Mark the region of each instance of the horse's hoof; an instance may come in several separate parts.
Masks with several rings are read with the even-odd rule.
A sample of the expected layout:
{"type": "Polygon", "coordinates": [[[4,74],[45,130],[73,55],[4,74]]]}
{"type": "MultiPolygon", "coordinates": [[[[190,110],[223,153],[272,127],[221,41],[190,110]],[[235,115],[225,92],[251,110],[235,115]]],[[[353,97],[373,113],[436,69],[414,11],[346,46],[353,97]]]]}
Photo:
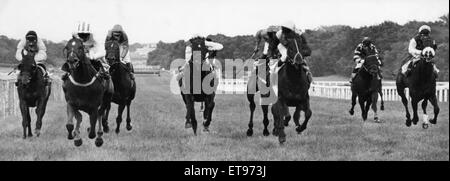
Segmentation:
{"type": "Polygon", "coordinates": [[[278,130],[274,128],[272,133],[274,136],[278,136],[279,135],[279,131],[278,130]]]}
{"type": "Polygon", "coordinates": [[[431,119],[428,121],[432,124],[436,124],[437,123],[437,119],[431,119]]]}
{"type": "Polygon", "coordinates": [[[28,135],[29,138],[33,137],[33,133],[32,135],[31,131],[28,135]]]}
{"type": "Polygon", "coordinates": [[[412,123],[415,125],[417,125],[417,124],[419,120],[416,116],[415,118],[412,119],[412,123]]]}
{"type": "Polygon", "coordinates": [[[95,132],[89,132],[88,138],[90,139],[94,139],[96,136],[95,132]]]}
{"type": "Polygon", "coordinates": [[[82,139],[77,139],[79,140],[74,140],[74,144],[77,148],[78,147],[82,145],[82,139]]]}
{"type": "Polygon", "coordinates": [[[126,127],[127,131],[131,131],[132,129],[132,125],[131,124],[127,124],[126,127]]]}
{"type": "Polygon", "coordinates": [[[36,129],[35,132],[35,134],[38,138],[40,135],[40,130],[36,129]]]}
{"type": "Polygon", "coordinates": [[[407,119],[405,125],[408,127],[412,126],[411,125],[411,120],[408,119],[408,121],[407,119]]]}
{"type": "Polygon", "coordinates": [[[25,135],[24,134],[23,139],[26,139],[28,137],[25,135]]]}
{"type": "Polygon", "coordinates": [[[349,110],[349,114],[353,116],[354,114],[354,110],[349,110]]]}
{"type": "Polygon", "coordinates": [[[269,136],[270,134],[270,132],[266,129],[264,129],[263,132],[263,136],[269,136]]]}
{"type": "Polygon", "coordinates": [[[74,135],[73,137],[72,132],[69,133],[67,138],[69,139],[67,140],[71,140],[74,139],[74,135]]]}
{"type": "Polygon", "coordinates": [[[204,127],[203,132],[210,132],[209,127],[204,127]]]}
{"type": "Polygon", "coordinates": [[[116,128],[115,131],[116,134],[119,134],[120,133],[120,129],[118,128],[116,128]]]}
{"type": "Polygon", "coordinates": [[[305,128],[301,126],[299,126],[296,128],[296,132],[299,134],[301,134],[306,128],[305,126],[305,128]]]}
{"type": "Polygon", "coordinates": [[[185,124],[185,128],[188,129],[188,128],[192,128],[192,124],[190,122],[186,122],[185,124]]]}
{"type": "Polygon", "coordinates": [[[381,105],[380,110],[383,111],[385,110],[384,105],[381,105]]]}
{"type": "Polygon", "coordinates": [[[375,117],[374,120],[375,123],[381,123],[381,122],[378,117],[375,117]]]}
{"type": "Polygon", "coordinates": [[[95,144],[97,147],[101,147],[103,144],[103,139],[99,137],[95,140],[95,144]]]}
{"type": "Polygon", "coordinates": [[[423,129],[428,129],[429,125],[427,123],[423,123],[422,126],[423,129]]]}
{"type": "Polygon", "coordinates": [[[286,142],[286,137],[284,136],[279,136],[279,143],[282,144],[286,142]]]}
{"type": "Polygon", "coordinates": [[[252,136],[253,134],[253,130],[252,129],[248,129],[246,134],[248,135],[246,136],[252,136]]]}

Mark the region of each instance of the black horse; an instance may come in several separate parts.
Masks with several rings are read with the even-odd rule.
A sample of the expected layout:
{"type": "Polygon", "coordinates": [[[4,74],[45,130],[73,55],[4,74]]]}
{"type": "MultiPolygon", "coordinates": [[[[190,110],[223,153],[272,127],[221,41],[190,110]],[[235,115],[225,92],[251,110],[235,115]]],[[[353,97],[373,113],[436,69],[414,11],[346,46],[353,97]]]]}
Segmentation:
{"type": "Polygon", "coordinates": [[[179,80],[179,84],[181,91],[181,95],[184,102],[187,110],[186,115],[186,119],[185,128],[192,128],[195,136],[197,132],[197,122],[195,114],[195,102],[205,102],[205,108],[203,112],[203,117],[205,121],[203,122],[204,130],[205,132],[209,132],[209,127],[212,120],[212,113],[215,106],[214,97],[215,99],[215,92],[217,88],[218,84],[218,80],[212,68],[206,64],[204,59],[200,62],[195,62],[191,61],[186,65],[185,69],[190,71],[185,71],[184,77],[179,80]],[[194,75],[200,73],[201,81],[199,85],[193,83],[196,81],[194,75]],[[207,89],[203,83],[204,81],[207,86],[212,89],[207,89]]]}
{"type": "MultiPolygon", "coordinates": [[[[270,84],[270,74],[268,65],[264,63],[256,65],[256,70],[252,71],[252,75],[248,81],[247,86],[246,95],[249,102],[250,114],[250,118],[247,132],[247,136],[253,136],[253,119],[254,113],[256,106],[254,98],[256,93],[260,91],[261,101],[261,106],[263,113],[263,123],[264,127],[263,134],[265,136],[271,135],[268,129],[269,122],[268,115],[268,108],[270,103],[275,101],[270,99],[270,96],[274,96],[274,91],[270,84]],[[265,90],[260,90],[260,88],[268,88],[265,90]],[[264,71],[265,69],[265,73],[261,72],[261,70],[264,71]]],[[[268,57],[265,61],[269,61],[268,57]]]]}
{"type": "Polygon", "coordinates": [[[37,65],[34,59],[35,54],[29,51],[26,56],[22,50],[22,55],[23,59],[21,63],[17,66],[20,71],[19,76],[17,83],[17,88],[19,99],[21,112],[22,116],[23,136],[24,140],[27,136],[26,130],[28,132],[28,136],[32,138],[31,124],[31,120],[29,110],[30,107],[36,107],[36,112],[37,118],[35,132],[36,136],[39,136],[42,124],[42,120],[45,113],[48,100],[51,92],[51,88],[45,82],[44,78],[45,70],[37,65]]]}
{"type": "Polygon", "coordinates": [[[287,58],[285,63],[281,65],[277,73],[278,87],[278,96],[277,101],[271,108],[274,120],[274,124],[275,126],[273,134],[279,137],[279,142],[283,144],[286,140],[286,135],[284,131],[284,127],[287,126],[290,119],[289,107],[295,107],[296,109],[294,115],[294,121],[296,125],[296,130],[298,134],[302,133],[307,127],[308,122],[312,115],[309,101],[310,99],[308,91],[310,86],[310,83],[307,77],[306,71],[303,66],[304,60],[303,58],[309,51],[309,55],[311,50],[305,46],[306,44],[297,33],[293,37],[289,38],[285,45],[287,49],[287,58]],[[305,115],[305,119],[303,123],[299,125],[300,111],[304,111],[305,115]]]}
{"type": "MultiPolygon", "coordinates": [[[[132,128],[130,114],[130,106],[132,101],[135,97],[136,91],[136,85],[135,80],[131,79],[130,71],[126,67],[120,60],[120,52],[119,43],[115,41],[110,41],[105,44],[106,54],[106,59],[110,67],[109,72],[110,72],[114,87],[114,93],[112,98],[112,102],[118,104],[118,115],[116,119],[117,126],[115,132],[118,134],[120,131],[120,125],[122,121],[122,114],[126,105],[127,109],[126,128],[129,132],[132,128]]],[[[111,106],[111,103],[106,103],[107,105],[106,111],[103,117],[103,127],[105,132],[109,132],[108,121],[108,117],[111,106]]]]}
{"type": "MultiPolygon", "coordinates": [[[[363,121],[367,120],[368,112],[371,106],[374,113],[374,121],[379,123],[379,118],[377,112],[377,107],[378,95],[381,91],[381,86],[382,84],[381,79],[378,78],[379,67],[380,65],[378,57],[375,55],[370,55],[366,57],[366,58],[361,68],[355,78],[351,86],[352,93],[351,108],[349,111],[350,115],[354,115],[354,108],[356,104],[356,99],[357,97],[361,108],[362,115],[363,121]]],[[[381,109],[383,111],[383,104],[381,109]]]]}
{"type": "Polygon", "coordinates": [[[111,101],[112,92],[108,92],[108,82],[98,76],[101,74],[96,70],[90,60],[86,57],[82,41],[76,38],[72,38],[67,43],[64,49],[66,52],[66,56],[67,62],[63,65],[62,69],[69,73],[68,80],[64,81],[62,86],[67,104],[67,111],[68,121],[66,125],[68,132],[68,139],[70,140],[75,138],[74,142],[75,146],[79,146],[83,143],[80,134],[80,125],[82,121],[82,116],[80,111],[83,111],[89,114],[90,122],[90,128],[88,128],[89,136],[90,140],[96,137],[95,144],[99,148],[103,143],[103,138],[102,140],[103,131],[101,122],[106,108],[106,103],[111,101]],[[76,127],[74,128],[73,120],[74,116],[77,121],[76,127]],[[98,123],[98,130],[96,135],[95,130],[97,121],[98,123]]]}
{"type": "Polygon", "coordinates": [[[418,103],[422,100],[422,106],[424,117],[424,121],[423,125],[422,125],[424,129],[428,128],[428,123],[435,124],[437,123],[437,118],[440,111],[436,96],[436,76],[433,71],[434,67],[432,60],[433,56],[432,52],[432,48],[429,47],[424,49],[422,57],[414,64],[409,77],[399,72],[397,75],[396,82],[397,90],[398,94],[401,98],[406,111],[406,126],[410,127],[412,122],[415,126],[419,120],[417,111],[418,107],[418,103]],[[408,100],[405,93],[405,88],[409,88],[409,95],[411,98],[411,102],[413,110],[413,118],[412,121],[408,107],[408,100]],[[426,110],[428,101],[433,105],[434,109],[434,118],[429,120],[426,110]]]}

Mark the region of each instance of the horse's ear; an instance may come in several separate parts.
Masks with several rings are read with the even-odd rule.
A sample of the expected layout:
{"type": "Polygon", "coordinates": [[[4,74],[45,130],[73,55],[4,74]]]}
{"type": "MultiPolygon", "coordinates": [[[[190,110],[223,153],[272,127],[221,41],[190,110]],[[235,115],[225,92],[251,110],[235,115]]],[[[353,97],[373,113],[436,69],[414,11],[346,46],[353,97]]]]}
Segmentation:
{"type": "Polygon", "coordinates": [[[61,70],[66,71],[64,72],[69,72],[69,68],[67,63],[64,63],[62,67],[61,66],[61,70]]]}

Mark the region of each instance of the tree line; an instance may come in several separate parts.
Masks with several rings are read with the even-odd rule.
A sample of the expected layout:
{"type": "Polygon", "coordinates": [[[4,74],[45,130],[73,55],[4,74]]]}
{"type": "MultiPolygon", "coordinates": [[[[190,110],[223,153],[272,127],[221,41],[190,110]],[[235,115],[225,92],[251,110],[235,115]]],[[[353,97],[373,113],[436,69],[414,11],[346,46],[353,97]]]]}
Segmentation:
{"type": "MultiPolygon", "coordinates": [[[[324,26],[313,30],[305,29],[304,34],[312,50],[312,54],[308,61],[308,63],[314,76],[321,76],[336,75],[349,76],[355,64],[352,59],[354,50],[365,36],[371,37],[379,52],[384,61],[383,72],[384,77],[388,79],[393,79],[398,70],[405,61],[408,55],[408,47],[410,39],[418,33],[418,28],[425,24],[429,25],[432,30],[431,35],[436,41],[438,45],[436,56],[434,59],[440,71],[439,81],[448,81],[449,75],[449,35],[448,14],[440,17],[437,21],[431,22],[411,21],[403,25],[398,24],[389,20],[377,25],[355,28],[344,25],[324,26]]],[[[231,37],[221,34],[207,36],[211,39],[224,45],[224,49],[217,54],[217,59],[223,64],[225,59],[240,59],[244,60],[249,59],[252,53],[256,39],[253,35],[237,36],[231,37]]],[[[168,69],[172,61],[179,58],[184,58],[184,52],[186,43],[183,39],[173,43],[167,43],[160,41],[154,51],[148,53],[148,64],[161,66],[168,69]]],[[[255,56],[256,59],[261,53],[255,56]]]]}

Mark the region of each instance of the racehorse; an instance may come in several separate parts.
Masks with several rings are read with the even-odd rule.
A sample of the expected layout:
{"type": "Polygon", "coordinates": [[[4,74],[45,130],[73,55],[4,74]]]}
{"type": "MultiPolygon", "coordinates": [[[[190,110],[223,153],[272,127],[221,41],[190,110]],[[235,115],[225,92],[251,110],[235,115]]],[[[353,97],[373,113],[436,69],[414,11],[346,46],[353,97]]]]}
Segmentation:
{"type": "Polygon", "coordinates": [[[16,82],[21,112],[22,116],[23,136],[24,140],[27,136],[26,132],[28,128],[28,138],[33,136],[31,129],[31,120],[29,110],[30,107],[36,107],[36,111],[37,118],[35,130],[35,134],[39,137],[42,124],[42,120],[45,113],[47,104],[51,91],[50,86],[46,85],[44,78],[45,70],[41,67],[36,65],[34,58],[35,54],[29,51],[26,56],[23,49],[21,53],[23,58],[22,62],[18,66],[18,70],[20,70],[19,77],[17,83],[16,82]]]}
{"type": "Polygon", "coordinates": [[[286,135],[284,131],[284,127],[287,126],[290,119],[289,107],[295,107],[296,109],[294,113],[294,121],[296,125],[296,130],[298,134],[302,133],[306,128],[308,122],[312,115],[309,101],[310,99],[308,91],[310,83],[307,77],[306,71],[303,66],[305,53],[311,51],[306,45],[302,38],[297,33],[293,37],[289,38],[285,45],[287,49],[287,55],[286,62],[281,65],[281,67],[278,67],[278,72],[276,73],[278,82],[278,97],[276,102],[271,109],[273,115],[275,128],[273,134],[278,137],[280,144],[284,143],[286,140],[286,135]],[[300,111],[304,111],[305,115],[305,120],[300,126],[299,122],[300,116],[300,111]]]}
{"type": "MultiPolygon", "coordinates": [[[[268,109],[270,100],[265,101],[265,99],[269,99],[269,98],[274,92],[270,84],[270,77],[269,68],[267,64],[263,63],[256,66],[256,70],[252,72],[253,75],[249,79],[246,91],[247,99],[249,102],[250,114],[250,118],[247,132],[247,136],[253,136],[253,119],[254,113],[256,106],[254,98],[256,93],[260,91],[261,101],[261,106],[263,113],[263,123],[264,127],[263,134],[265,136],[271,135],[267,128],[269,124],[268,113],[268,109]],[[268,91],[263,91],[259,90],[260,86],[265,86],[269,88],[268,91]],[[262,69],[262,71],[266,70],[266,72],[262,74],[262,78],[259,73],[262,69]],[[267,92],[263,94],[262,92],[267,92]]],[[[267,57],[266,61],[269,61],[267,57]]]]}
{"type": "Polygon", "coordinates": [[[209,133],[209,127],[212,120],[212,113],[215,106],[214,97],[215,99],[215,92],[217,88],[218,84],[218,78],[214,76],[216,75],[211,67],[204,69],[201,67],[205,65],[205,60],[201,60],[201,62],[195,62],[191,60],[184,68],[190,71],[185,71],[184,77],[179,80],[179,84],[181,91],[181,95],[184,102],[187,110],[186,115],[186,119],[185,128],[192,128],[195,136],[197,133],[197,122],[195,114],[195,108],[194,106],[195,102],[205,102],[205,108],[203,112],[203,117],[205,121],[203,123],[204,131],[209,133]],[[195,87],[194,86],[194,75],[200,72],[201,80],[201,84],[195,87]],[[204,80],[206,84],[210,83],[209,86],[213,89],[205,91],[205,85],[203,85],[204,80]],[[198,88],[202,89],[198,93],[193,90],[198,88]]]}
{"type": "Polygon", "coordinates": [[[68,80],[63,81],[63,89],[67,105],[67,111],[68,121],[66,125],[69,140],[75,139],[74,142],[75,146],[82,146],[82,139],[80,135],[80,126],[82,119],[81,110],[89,114],[90,124],[90,128],[88,128],[89,138],[93,139],[97,136],[95,143],[98,148],[104,143],[102,138],[103,132],[101,121],[106,108],[105,102],[106,103],[111,101],[112,93],[108,92],[108,82],[98,76],[101,74],[94,68],[94,66],[84,52],[84,47],[82,41],[76,38],[72,38],[67,43],[63,51],[65,54],[67,60],[61,69],[69,73],[68,80]],[[74,128],[73,120],[74,116],[77,121],[76,127],[74,128]],[[96,124],[98,121],[98,128],[97,135],[95,132],[96,124]]]}
{"type": "MultiPolygon", "coordinates": [[[[122,114],[126,105],[127,109],[126,128],[129,132],[132,128],[130,114],[130,106],[132,101],[135,97],[136,91],[136,85],[135,80],[132,79],[129,71],[126,67],[120,60],[120,50],[119,43],[115,41],[110,41],[105,44],[106,54],[106,59],[110,67],[109,72],[110,72],[114,87],[114,93],[112,98],[112,102],[118,104],[118,115],[116,119],[117,126],[115,132],[118,134],[120,131],[120,125],[122,121],[122,114]]],[[[103,123],[104,131],[107,132],[109,131],[108,122],[108,117],[111,106],[110,102],[105,104],[107,104],[106,111],[103,117],[103,123]]]]}
{"type": "MultiPolygon", "coordinates": [[[[374,54],[366,57],[362,66],[360,70],[356,76],[351,86],[352,93],[352,97],[351,108],[349,111],[350,115],[354,115],[354,108],[356,104],[356,99],[357,97],[361,108],[362,115],[363,121],[367,120],[369,108],[371,107],[374,112],[374,122],[380,122],[377,112],[377,107],[378,95],[381,91],[381,79],[378,79],[378,75],[380,63],[378,57],[374,54]]],[[[382,104],[381,110],[384,109],[382,104]]]]}
{"type": "Polygon", "coordinates": [[[436,76],[433,71],[434,67],[432,61],[434,54],[434,50],[428,45],[422,52],[422,57],[414,64],[409,76],[405,76],[404,74],[399,71],[397,75],[396,82],[397,90],[398,94],[401,98],[406,111],[406,126],[410,127],[412,122],[415,126],[419,120],[417,111],[418,107],[418,103],[422,100],[423,118],[423,123],[422,125],[424,129],[428,129],[428,123],[435,124],[437,123],[437,119],[440,109],[437,101],[436,94],[436,76]],[[412,121],[408,107],[408,100],[405,94],[405,88],[409,88],[409,95],[411,98],[411,103],[413,110],[413,118],[412,121]],[[434,118],[429,120],[426,110],[428,101],[433,105],[434,109],[434,118]]]}

